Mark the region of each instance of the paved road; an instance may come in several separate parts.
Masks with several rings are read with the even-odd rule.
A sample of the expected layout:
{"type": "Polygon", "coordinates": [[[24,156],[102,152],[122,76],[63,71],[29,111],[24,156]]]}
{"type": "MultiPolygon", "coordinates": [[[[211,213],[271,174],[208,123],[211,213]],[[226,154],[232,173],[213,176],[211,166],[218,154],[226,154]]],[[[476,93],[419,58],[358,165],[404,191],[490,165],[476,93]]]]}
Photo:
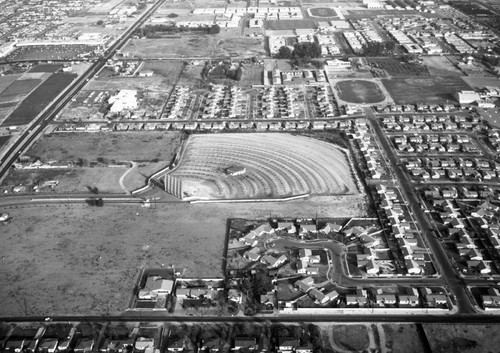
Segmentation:
{"type": "MultiPolygon", "coordinates": [[[[277,317],[273,315],[263,315],[248,317],[243,316],[227,317],[183,316],[173,316],[165,312],[135,312],[127,311],[123,315],[113,316],[56,316],[50,317],[53,323],[58,322],[157,322],[184,322],[226,322],[230,323],[249,322],[295,323],[300,322],[368,322],[421,323],[478,324],[487,324],[500,323],[500,316],[486,315],[434,315],[430,314],[416,315],[409,315],[408,313],[388,315],[376,312],[362,315],[358,314],[352,315],[346,314],[340,311],[336,314],[315,315],[307,315],[303,314],[297,315],[281,315],[277,317]]],[[[1,319],[4,322],[44,322],[46,317],[6,317],[1,319]]]]}
{"type": "Polygon", "coordinates": [[[392,166],[396,177],[399,182],[401,191],[404,197],[408,202],[408,206],[419,226],[423,236],[433,255],[434,263],[438,271],[444,278],[448,287],[456,297],[459,312],[463,314],[474,314],[476,311],[462,280],[457,275],[447,254],[434,234],[430,221],[425,214],[422,209],[419,198],[416,194],[411,181],[405,170],[399,164],[398,158],[392,147],[377,118],[369,107],[365,109],[366,116],[370,121],[374,131],[378,138],[392,166]]]}

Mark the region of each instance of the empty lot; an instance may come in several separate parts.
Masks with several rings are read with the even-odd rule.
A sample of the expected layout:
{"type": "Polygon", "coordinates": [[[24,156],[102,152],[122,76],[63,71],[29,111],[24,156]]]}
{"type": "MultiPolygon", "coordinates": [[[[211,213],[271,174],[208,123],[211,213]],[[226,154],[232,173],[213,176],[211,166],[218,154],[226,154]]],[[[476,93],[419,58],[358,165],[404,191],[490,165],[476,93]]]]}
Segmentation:
{"type": "Polygon", "coordinates": [[[444,76],[435,76],[437,77],[419,78],[401,78],[383,79],[382,82],[391,95],[396,104],[412,104],[424,102],[428,104],[437,104],[456,103],[455,93],[462,90],[470,90],[470,88],[461,78],[454,76],[442,77],[444,76]]]}
{"type": "Polygon", "coordinates": [[[88,187],[96,187],[100,192],[113,193],[124,193],[119,184],[119,179],[126,171],[128,167],[118,168],[105,168],[109,165],[121,162],[136,162],[136,166],[131,170],[123,180],[125,188],[130,191],[145,185],[147,177],[169,164],[180,145],[182,133],[178,132],[166,132],[153,131],[143,132],[79,133],[58,133],[46,135],[35,143],[26,154],[34,159],[39,157],[42,162],[54,162],[59,165],[73,163],[79,167],[60,170],[44,169],[34,169],[14,170],[4,179],[2,186],[11,187],[21,184],[30,186],[38,181],[59,180],[59,185],[55,188],[55,192],[86,192],[88,187]]]}
{"type": "Polygon", "coordinates": [[[156,209],[146,209],[137,205],[105,205],[101,208],[61,204],[57,206],[2,207],[2,212],[8,212],[14,221],[2,226],[2,236],[0,276],[0,316],[31,315],[54,315],[119,313],[125,309],[138,273],[143,268],[175,264],[177,269],[185,268],[185,276],[221,276],[223,250],[227,218],[265,219],[269,217],[341,217],[366,216],[365,201],[362,195],[332,197],[320,197],[284,203],[212,204],[196,205],[184,203],[165,204],[159,203],[156,209]]]}

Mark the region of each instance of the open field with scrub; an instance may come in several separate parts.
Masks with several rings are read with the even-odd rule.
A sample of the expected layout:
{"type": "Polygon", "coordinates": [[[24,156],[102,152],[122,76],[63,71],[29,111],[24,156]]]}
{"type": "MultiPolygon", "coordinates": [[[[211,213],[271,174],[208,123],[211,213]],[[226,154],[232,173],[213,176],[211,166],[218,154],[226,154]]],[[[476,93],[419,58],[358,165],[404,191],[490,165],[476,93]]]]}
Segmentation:
{"type": "Polygon", "coordinates": [[[423,327],[433,353],[490,353],[497,352],[500,341],[500,337],[498,334],[498,325],[462,325],[458,324],[454,325],[448,324],[444,325],[434,324],[425,324],[423,327]]]}
{"type": "Polygon", "coordinates": [[[222,260],[227,218],[235,217],[249,219],[264,219],[271,216],[291,217],[338,216],[353,217],[366,215],[365,198],[360,195],[332,197],[316,197],[284,203],[216,204],[161,203],[161,198],[156,208],[146,209],[137,204],[131,205],[114,205],[105,203],[103,207],[95,207],[63,204],[47,206],[3,207],[1,212],[8,212],[13,221],[2,226],[2,237],[0,277],[0,316],[33,315],[54,315],[119,313],[125,309],[133,289],[136,277],[142,268],[174,264],[177,269],[185,268],[185,276],[213,277],[222,275],[222,260]]]}
{"type": "Polygon", "coordinates": [[[100,158],[110,161],[130,161],[147,162],[159,160],[163,160],[169,162],[179,144],[182,133],[178,132],[166,132],[153,131],[149,132],[117,132],[105,133],[105,132],[89,134],[85,133],[57,133],[46,135],[35,143],[28,151],[26,155],[39,157],[43,161],[50,161],[55,160],[61,162],[65,162],[74,161],[80,159],[87,163],[95,162],[100,158]]]}
{"type": "Polygon", "coordinates": [[[186,33],[182,34],[163,35],[159,38],[151,39],[132,39],[122,51],[129,53],[130,57],[145,59],[149,59],[190,58],[227,57],[229,56],[234,58],[239,57],[264,56],[265,50],[261,39],[241,36],[241,29],[237,28],[235,29],[221,29],[220,34],[204,34],[196,33],[190,34],[186,33]]]}
{"type": "Polygon", "coordinates": [[[19,184],[30,185],[40,184],[50,180],[59,180],[54,192],[87,192],[90,186],[104,193],[122,193],[126,190],[130,191],[145,185],[147,177],[169,164],[180,146],[182,133],[178,132],[166,132],[150,131],[152,132],[122,133],[117,132],[88,134],[84,133],[59,133],[46,135],[35,143],[25,155],[29,156],[35,159],[39,158],[43,163],[52,162],[58,165],[66,165],[71,164],[75,166],[68,169],[28,169],[14,170],[2,181],[2,187],[8,189],[19,184]],[[112,164],[123,164],[123,167],[113,168],[106,167],[112,164]],[[128,168],[132,168],[122,180],[123,185],[120,185],[120,178],[126,173],[128,168]],[[130,162],[134,162],[133,167],[130,162]]]}
{"type": "MultiPolygon", "coordinates": [[[[1,187],[8,190],[18,185],[23,185],[27,188],[22,192],[30,192],[33,186],[38,185],[41,193],[86,193],[92,190],[96,190],[102,193],[124,193],[124,191],[120,186],[120,179],[129,168],[125,166],[122,168],[108,168],[104,167],[86,168],[56,169],[26,169],[22,170],[16,169],[12,170],[2,182],[1,187]],[[57,186],[53,188],[43,186],[44,182],[48,182],[56,179],[58,182],[57,186]]],[[[144,176],[141,181],[131,179],[131,184],[138,187],[145,185],[144,176]]]]}

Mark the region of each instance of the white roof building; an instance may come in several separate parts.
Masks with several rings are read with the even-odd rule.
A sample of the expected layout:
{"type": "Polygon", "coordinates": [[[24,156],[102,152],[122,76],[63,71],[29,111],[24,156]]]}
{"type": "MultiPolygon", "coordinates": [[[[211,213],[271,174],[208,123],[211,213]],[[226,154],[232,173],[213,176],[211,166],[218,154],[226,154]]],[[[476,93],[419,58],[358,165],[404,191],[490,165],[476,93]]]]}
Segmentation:
{"type": "Polygon", "coordinates": [[[457,99],[460,104],[468,104],[480,100],[480,96],[478,92],[467,90],[463,90],[465,91],[461,91],[457,92],[457,99]]]}
{"type": "Polygon", "coordinates": [[[138,295],[139,299],[153,299],[159,296],[165,296],[171,294],[173,290],[174,286],[174,280],[168,280],[158,276],[149,276],[146,281],[144,288],[139,291],[138,295]]]}
{"type": "Polygon", "coordinates": [[[137,100],[137,90],[132,90],[124,89],[126,90],[121,90],[114,96],[110,97],[108,102],[112,105],[110,109],[111,113],[121,112],[125,110],[130,110],[137,109],[138,105],[137,100]]]}

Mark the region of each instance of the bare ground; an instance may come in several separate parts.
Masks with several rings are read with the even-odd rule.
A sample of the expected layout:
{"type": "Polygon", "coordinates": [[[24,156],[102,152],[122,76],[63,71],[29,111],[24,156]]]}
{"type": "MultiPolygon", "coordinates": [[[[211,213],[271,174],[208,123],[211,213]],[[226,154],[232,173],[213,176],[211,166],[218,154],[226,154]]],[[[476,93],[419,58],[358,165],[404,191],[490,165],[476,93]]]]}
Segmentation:
{"type": "Polygon", "coordinates": [[[2,246],[0,250],[0,316],[33,315],[106,314],[122,312],[126,307],[137,275],[142,268],[174,264],[178,268],[185,267],[185,276],[222,276],[222,260],[227,218],[265,219],[269,217],[315,217],[338,217],[361,216],[366,215],[364,198],[360,196],[344,196],[340,197],[320,197],[283,203],[217,204],[159,203],[156,209],[146,209],[136,205],[127,206],[106,204],[101,208],[92,208],[88,206],[34,206],[1,208],[13,217],[12,222],[2,226],[2,246]]]}

